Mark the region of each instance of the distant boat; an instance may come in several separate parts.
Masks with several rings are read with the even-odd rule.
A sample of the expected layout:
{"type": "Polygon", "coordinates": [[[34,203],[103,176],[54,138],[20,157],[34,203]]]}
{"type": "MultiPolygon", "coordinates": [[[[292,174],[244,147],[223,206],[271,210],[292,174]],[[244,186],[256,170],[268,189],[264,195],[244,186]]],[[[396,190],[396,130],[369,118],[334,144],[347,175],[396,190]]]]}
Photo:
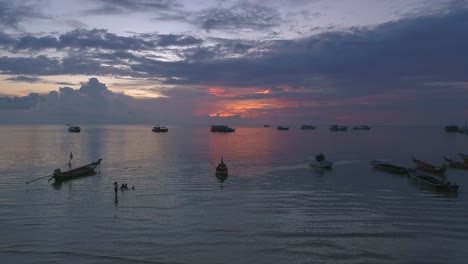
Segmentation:
{"type": "Polygon", "coordinates": [[[270,127],[270,125],[266,124],[262,127],[268,128],[266,127],[270,127]]]}
{"type": "Polygon", "coordinates": [[[301,125],[301,129],[306,130],[312,130],[316,128],[317,127],[315,127],[312,125],[301,125]]]}
{"type": "Polygon", "coordinates": [[[416,165],[416,168],[420,170],[437,174],[444,174],[446,170],[445,166],[439,167],[425,162],[420,160],[418,160],[413,157],[413,161],[416,165]]]}
{"type": "Polygon", "coordinates": [[[289,127],[283,126],[279,126],[278,125],[277,130],[289,130],[289,127]]]}
{"type": "Polygon", "coordinates": [[[152,129],[153,132],[168,132],[168,128],[163,126],[154,126],[152,129]]]}
{"type": "Polygon", "coordinates": [[[411,168],[407,168],[391,164],[376,160],[373,160],[369,162],[372,164],[374,168],[384,170],[391,173],[406,175],[407,174],[412,170],[411,168]]]}
{"type": "Polygon", "coordinates": [[[79,126],[69,126],[68,129],[69,132],[73,132],[78,133],[82,130],[81,129],[79,126]]]}
{"type": "Polygon", "coordinates": [[[217,177],[221,177],[226,176],[227,178],[228,173],[228,169],[226,164],[224,163],[223,158],[224,157],[221,157],[221,161],[216,167],[216,175],[217,177]]]}
{"type": "Polygon", "coordinates": [[[212,124],[210,132],[211,131],[212,132],[235,132],[236,129],[230,127],[226,125],[213,125],[212,124]]]}
{"type": "Polygon", "coordinates": [[[458,126],[454,125],[447,125],[449,126],[445,126],[445,128],[444,128],[446,132],[458,132],[459,130],[458,126]]]}
{"type": "Polygon", "coordinates": [[[347,131],[348,127],[346,126],[336,125],[332,125],[329,127],[330,131],[347,131]]]}
{"type": "Polygon", "coordinates": [[[416,170],[413,170],[409,172],[409,176],[413,179],[435,189],[436,191],[454,193],[458,192],[459,186],[456,184],[452,183],[449,181],[440,179],[436,177],[416,170]]]}
{"type": "Polygon", "coordinates": [[[329,169],[333,168],[332,167],[332,162],[326,160],[324,154],[320,153],[320,154],[315,155],[314,160],[311,161],[309,165],[312,166],[320,168],[329,169]]]}
{"type": "Polygon", "coordinates": [[[444,157],[444,158],[451,167],[455,168],[468,170],[468,162],[461,162],[444,157]]]}
{"type": "Polygon", "coordinates": [[[356,126],[353,126],[352,129],[355,130],[370,130],[371,128],[369,126],[365,125],[360,125],[356,126]]]}
{"type": "Polygon", "coordinates": [[[89,175],[94,174],[94,169],[99,166],[102,160],[103,159],[100,159],[95,162],[93,162],[89,164],[78,168],[63,172],[59,169],[55,169],[51,178],[55,180],[55,182],[59,182],[69,180],[71,179],[89,175]]]}

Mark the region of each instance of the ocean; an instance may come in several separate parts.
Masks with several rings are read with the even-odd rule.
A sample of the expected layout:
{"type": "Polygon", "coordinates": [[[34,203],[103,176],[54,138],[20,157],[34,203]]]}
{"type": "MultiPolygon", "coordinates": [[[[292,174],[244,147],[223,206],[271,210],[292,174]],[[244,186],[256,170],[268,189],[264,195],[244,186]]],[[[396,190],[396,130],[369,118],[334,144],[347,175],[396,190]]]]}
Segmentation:
{"type": "Polygon", "coordinates": [[[373,169],[368,161],[377,159],[407,167],[413,167],[411,156],[438,165],[444,164],[443,156],[460,160],[459,153],[468,154],[468,135],[445,132],[442,127],[375,127],[367,131],[330,132],[326,126],[306,131],[291,126],[289,131],[278,131],[274,128],[237,128],[235,133],[213,133],[207,128],[169,127],[168,133],[153,133],[150,126],[83,126],[80,133],[69,133],[64,126],[0,126],[0,228],[0,263],[78,263],[82,264],[115,263],[356,263],[465,263],[468,258],[468,171],[449,168],[446,176],[461,187],[457,194],[444,194],[424,187],[405,176],[396,175],[373,169]],[[78,167],[103,158],[96,174],[55,185],[46,178],[26,184],[30,180],[49,175],[57,168],[67,170],[70,152],[74,153],[71,165],[78,167]],[[309,161],[318,153],[324,153],[327,159],[335,163],[331,171],[310,168],[309,161]],[[215,177],[214,166],[222,156],[229,169],[229,176],[223,183],[215,177]],[[114,181],[128,184],[130,190],[113,192],[114,181]]]}

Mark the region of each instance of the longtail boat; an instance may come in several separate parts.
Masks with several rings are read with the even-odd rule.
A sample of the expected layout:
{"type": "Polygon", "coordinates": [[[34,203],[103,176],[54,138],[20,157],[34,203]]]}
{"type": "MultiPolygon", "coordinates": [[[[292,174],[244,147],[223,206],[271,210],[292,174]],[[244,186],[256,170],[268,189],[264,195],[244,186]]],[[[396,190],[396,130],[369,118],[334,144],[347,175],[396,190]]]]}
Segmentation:
{"type": "Polygon", "coordinates": [[[456,168],[468,170],[468,163],[464,162],[460,162],[452,159],[450,159],[444,156],[444,158],[451,167],[456,168]]]}
{"type": "Polygon", "coordinates": [[[369,162],[371,163],[371,164],[374,168],[386,171],[391,173],[405,175],[409,173],[412,169],[411,168],[407,168],[391,164],[376,160],[373,160],[369,162]]]}
{"type": "Polygon", "coordinates": [[[417,169],[424,171],[433,173],[438,174],[444,174],[446,170],[446,168],[445,166],[439,167],[425,162],[417,159],[416,160],[413,156],[413,161],[415,164],[417,169]]]}
{"type": "Polygon", "coordinates": [[[223,157],[221,157],[221,161],[216,167],[216,176],[222,177],[223,176],[227,176],[228,174],[228,169],[226,165],[223,160],[223,157]]]}
{"type": "Polygon", "coordinates": [[[100,159],[95,162],[70,170],[63,172],[59,169],[55,169],[52,177],[50,178],[55,180],[55,182],[59,182],[69,180],[71,179],[94,174],[95,172],[94,173],[95,168],[99,166],[102,160],[103,159],[100,159]]]}
{"type": "Polygon", "coordinates": [[[459,187],[456,183],[452,183],[449,181],[440,179],[436,177],[416,170],[413,170],[409,172],[410,177],[415,180],[428,186],[436,190],[437,191],[443,192],[454,193],[458,192],[459,187]]]}

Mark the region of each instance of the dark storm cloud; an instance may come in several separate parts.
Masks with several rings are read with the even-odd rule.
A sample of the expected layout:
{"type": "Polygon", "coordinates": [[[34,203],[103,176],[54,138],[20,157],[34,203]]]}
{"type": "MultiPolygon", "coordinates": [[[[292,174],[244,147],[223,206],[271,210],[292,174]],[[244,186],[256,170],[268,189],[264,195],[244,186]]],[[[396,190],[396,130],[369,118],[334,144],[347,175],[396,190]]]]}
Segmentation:
{"type": "Polygon", "coordinates": [[[323,33],[301,39],[270,41],[247,41],[220,39],[210,39],[209,43],[187,35],[142,34],[129,37],[124,37],[101,30],[75,30],[57,37],[57,43],[50,37],[28,37],[12,42],[12,36],[0,35],[0,43],[29,51],[50,46],[67,53],[62,59],[39,56],[29,58],[13,57],[0,57],[0,68],[3,73],[18,75],[87,74],[117,75],[162,78],[166,84],[205,85],[239,87],[285,87],[316,90],[325,87],[331,88],[331,95],[357,96],[378,91],[409,87],[420,87],[428,89],[424,84],[436,81],[466,81],[466,70],[468,66],[468,11],[465,7],[436,15],[408,18],[370,28],[351,28],[345,31],[323,33]],[[159,51],[177,56],[179,61],[163,60],[159,51]]]}
{"type": "Polygon", "coordinates": [[[215,29],[220,30],[233,30],[246,29],[263,30],[271,28],[278,25],[281,21],[281,17],[278,11],[272,8],[246,1],[238,1],[233,6],[225,7],[219,6],[219,7],[207,9],[195,14],[196,18],[195,20],[196,24],[207,31],[215,29]]]}
{"type": "MultiPolygon", "coordinates": [[[[387,23],[373,28],[353,28],[345,32],[329,32],[298,40],[270,42],[270,46],[256,56],[250,56],[234,59],[219,60],[201,64],[183,62],[168,64],[166,69],[171,76],[180,77],[170,82],[185,83],[214,83],[235,86],[273,86],[286,85],[292,87],[310,87],[327,84],[332,85],[343,93],[350,94],[360,94],[379,89],[393,89],[415,85],[424,86],[422,81],[410,77],[423,76],[425,81],[448,80],[466,80],[466,68],[468,68],[468,29],[468,12],[466,8],[441,15],[420,17],[387,23]]],[[[146,71],[151,74],[155,70],[149,65],[145,65],[146,71]]]]}

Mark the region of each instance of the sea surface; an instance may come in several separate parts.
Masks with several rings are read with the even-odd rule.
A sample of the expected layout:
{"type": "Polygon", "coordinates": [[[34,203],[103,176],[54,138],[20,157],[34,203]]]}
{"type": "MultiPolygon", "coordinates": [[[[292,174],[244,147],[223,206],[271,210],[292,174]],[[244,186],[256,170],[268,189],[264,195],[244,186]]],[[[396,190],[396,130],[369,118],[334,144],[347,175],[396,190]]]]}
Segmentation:
{"type": "Polygon", "coordinates": [[[459,194],[451,195],[436,192],[406,177],[375,170],[369,164],[370,160],[377,159],[412,168],[411,156],[438,165],[444,164],[443,155],[460,161],[459,153],[468,154],[468,135],[445,132],[442,127],[374,127],[368,131],[330,132],[326,126],[307,131],[292,126],[289,131],[278,131],[274,128],[239,128],[233,133],[212,133],[206,128],[169,127],[169,133],[153,133],[150,126],[82,126],[82,133],[69,133],[64,126],[0,126],[0,262],[4,264],[39,263],[95,264],[106,263],[336,263],[468,263],[468,171],[449,168],[446,176],[460,186],[459,194]],[[71,151],[73,153],[72,166],[78,167],[103,158],[97,174],[58,184],[45,178],[25,184],[25,182],[51,174],[56,167],[66,171],[71,151]],[[321,152],[335,164],[331,171],[314,169],[308,165],[314,155],[321,152]],[[223,183],[215,177],[214,166],[222,156],[229,169],[229,176],[223,183]],[[131,189],[114,194],[113,182],[128,184],[131,189]]]}

